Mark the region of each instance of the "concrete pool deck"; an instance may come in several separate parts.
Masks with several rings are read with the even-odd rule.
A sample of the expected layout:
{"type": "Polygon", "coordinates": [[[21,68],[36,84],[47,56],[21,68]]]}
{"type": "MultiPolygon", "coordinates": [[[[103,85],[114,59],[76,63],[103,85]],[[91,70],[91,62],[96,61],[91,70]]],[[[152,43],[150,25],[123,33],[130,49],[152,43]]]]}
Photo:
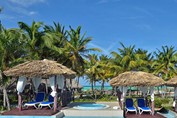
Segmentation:
{"type": "MultiPolygon", "coordinates": [[[[29,109],[24,110],[21,112],[18,111],[18,109],[5,112],[0,115],[0,118],[64,118],[81,118],[89,117],[89,118],[93,116],[97,118],[123,118],[123,110],[119,109],[114,109],[115,106],[118,106],[118,103],[116,102],[96,102],[96,103],[100,104],[104,104],[109,105],[109,107],[105,109],[97,110],[82,110],[74,109],[73,107],[78,105],[80,104],[87,103],[85,102],[75,102],[70,104],[65,107],[63,107],[56,113],[53,112],[53,110],[47,108],[39,109],[29,109]]],[[[127,113],[126,116],[126,118],[160,118],[164,118],[164,117],[158,114],[156,114],[153,116],[148,113],[144,113],[140,115],[140,114],[131,113],[127,113]]],[[[95,102],[86,102],[88,103],[95,103],[95,102]]]]}
{"type": "MultiPolygon", "coordinates": [[[[109,105],[109,107],[105,109],[93,110],[81,110],[75,109],[72,107],[79,105],[79,104],[83,104],[83,102],[75,102],[70,104],[66,107],[62,108],[62,110],[61,110],[64,114],[66,116],[98,116],[111,117],[115,117],[120,116],[118,117],[123,117],[123,110],[119,109],[114,109],[112,108],[118,105],[118,103],[116,102],[95,102],[99,104],[104,104],[109,105]]],[[[89,103],[96,103],[94,102],[86,102],[89,103]]]]}

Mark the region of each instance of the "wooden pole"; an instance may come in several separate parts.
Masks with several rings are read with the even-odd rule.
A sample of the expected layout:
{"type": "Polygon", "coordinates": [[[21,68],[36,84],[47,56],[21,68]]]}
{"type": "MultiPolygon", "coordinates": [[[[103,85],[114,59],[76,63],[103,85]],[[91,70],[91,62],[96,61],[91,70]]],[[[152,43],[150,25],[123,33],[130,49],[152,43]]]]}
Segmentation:
{"type": "Polygon", "coordinates": [[[154,114],[154,101],[151,101],[152,113],[153,116],[154,114]]]}
{"type": "Polygon", "coordinates": [[[151,103],[152,115],[154,115],[154,87],[151,87],[151,103]]]}
{"type": "Polygon", "coordinates": [[[176,91],[177,87],[174,87],[174,102],[175,106],[174,104],[174,110],[177,111],[177,107],[176,100],[176,91]]]}
{"type": "MultiPolygon", "coordinates": [[[[57,92],[54,97],[54,112],[58,111],[57,110],[57,92]]],[[[55,74],[54,83],[54,90],[56,93],[56,80],[57,76],[55,74]]]]}
{"type": "Polygon", "coordinates": [[[21,93],[19,93],[18,96],[18,107],[19,111],[22,111],[22,102],[21,93]]]}
{"type": "MultiPolygon", "coordinates": [[[[125,100],[123,101],[123,117],[126,118],[126,116],[125,116],[125,100]]],[[[124,98],[125,99],[125,98],[124,98]]]]}

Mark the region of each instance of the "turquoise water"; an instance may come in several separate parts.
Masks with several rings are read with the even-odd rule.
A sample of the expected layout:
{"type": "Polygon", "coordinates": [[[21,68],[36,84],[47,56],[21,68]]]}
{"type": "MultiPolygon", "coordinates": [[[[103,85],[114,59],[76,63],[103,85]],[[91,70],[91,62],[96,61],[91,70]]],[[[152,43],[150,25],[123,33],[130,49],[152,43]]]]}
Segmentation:
{"type": "MultiPolygon", "coordinates": [[[[85,86],[81,89],[84,91],[91,90],[91,86],[85,86]]],[[[105,85],[104,90],[112,90],[112,86],[106,86],[105,85]]],[[[95,86],[94,89],[99,90],[101,90],[101,86],[95,86]]]]}
{"type": "MultiPolygon", "coordinates": [[[[166,90],[166,88],[169,90],[173,91],[174,88],[173,87],[169,87],[163,86],[161,87],[155,87],[155,90],[159,90],[157,89],[162,90],[166,90]]],[[[91,90],[91,86],[83,86],[82,90],[84,91],[91,90]]],[[[105,85],[104,90],[112,90],[112,86],[106,86],[105,85]]],[[[136,87],[128,87],[128,89],[134,90],[138,90],[138,88],[136,87]]],[[[95,86],[94,89],[99,90],[101,90],[101,86],[95,86]]]]}
{"type": "Polygon", "coordinates": [[[4,115],[0,115],[0,118],[56,118],[56,116],[15,116],[11,115],[13,116],[9,115],[9,116],[4,115]]]}
{"type": "Polygon", "coordinates": [[[107,116],[109,117],[105,116],[66,116],[63,118],[124,118],[120,116],[114,117],[116,116],[112,117],[114,116],[107,116]]]}
{"type": "Polygon", "coordinates": [[[81,104],[77,106],[73,107],[73,108],[77,109],[88,110],[92,110],[101,109],[105,109],[109,107],[108,105],[102,104],[97,104],[93,103],[95,104],[81,104]]]}
{"type": "Polygon", "coordinates": [[[174,113],[170,111],[167,113],[160,113],[167,118],[176,118],[176,117],[175,113],[174,113]]]}

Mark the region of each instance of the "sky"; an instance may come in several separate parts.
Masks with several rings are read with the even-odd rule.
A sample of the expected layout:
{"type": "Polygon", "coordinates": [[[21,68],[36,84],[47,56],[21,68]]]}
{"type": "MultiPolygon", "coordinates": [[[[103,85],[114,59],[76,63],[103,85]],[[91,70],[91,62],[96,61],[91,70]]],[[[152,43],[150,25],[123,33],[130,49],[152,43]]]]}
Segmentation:
{"type": "Polygon", "coordinates": [[[2,23],[5,28],[17,28],[18,26],[17,22],[21,21],[31,25],[32,21],[41,22],[48,25],[53,25],[53,22],[58,22],[67,28],[68,30],[71,25],[75,30],[78,26],[82,26],[82,33],[86,33],[86,37],[92,37],[93,39],[88,46],[91,47],[96,47],[101,49],[103,54],[110,55],[110,51],[119,51],[116,49],[121,48],[120,41],[126,46],[135,45],[135,48],[140,48],[151,52],[155,51],[163,46],[174,46],[176,50],[177,48],[177,0],[0,0],[0,6],[3,7],[3,11],[0,14],[0,19],[2,23]]]}

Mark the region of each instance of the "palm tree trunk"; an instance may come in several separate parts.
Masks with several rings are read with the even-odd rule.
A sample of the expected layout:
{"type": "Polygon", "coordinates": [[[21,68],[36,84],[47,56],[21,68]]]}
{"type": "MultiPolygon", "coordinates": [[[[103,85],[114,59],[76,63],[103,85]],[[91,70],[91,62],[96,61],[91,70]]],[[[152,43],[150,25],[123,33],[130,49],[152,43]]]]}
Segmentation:
{"type": "Polygon", "coordinates": [[[7,109],[10,110],[10,104],[9,99],[7,93],[6,87],[4,86],[3,85],[3,89],[4,101],[4,107],[6,107],[6,102],[7,104],[7,109]]]}
{"type": "Polygon", "coordinates": [[[94,83],[92,79],[91,81],[91,87],[92,95],[94,95],[94,93],[93,89],[94,83]]]}
{"type": "Polygon", "coordinates": [[[6,107],[6,97],[5,94],[6,96],[5,91],[5,87],[3,87],[3,106],[6,107]]]}
{"type": "Polygon", "coordinates": [[[104,86],[105,80],[102,80],[101,89],[101,93],[105,92],[104,91],[104,86]]]}
{"type": "Polygon", "coordinates": [[[77,82],[77,89],[79,85],[79,77],[78,75],[77,82]]]}

